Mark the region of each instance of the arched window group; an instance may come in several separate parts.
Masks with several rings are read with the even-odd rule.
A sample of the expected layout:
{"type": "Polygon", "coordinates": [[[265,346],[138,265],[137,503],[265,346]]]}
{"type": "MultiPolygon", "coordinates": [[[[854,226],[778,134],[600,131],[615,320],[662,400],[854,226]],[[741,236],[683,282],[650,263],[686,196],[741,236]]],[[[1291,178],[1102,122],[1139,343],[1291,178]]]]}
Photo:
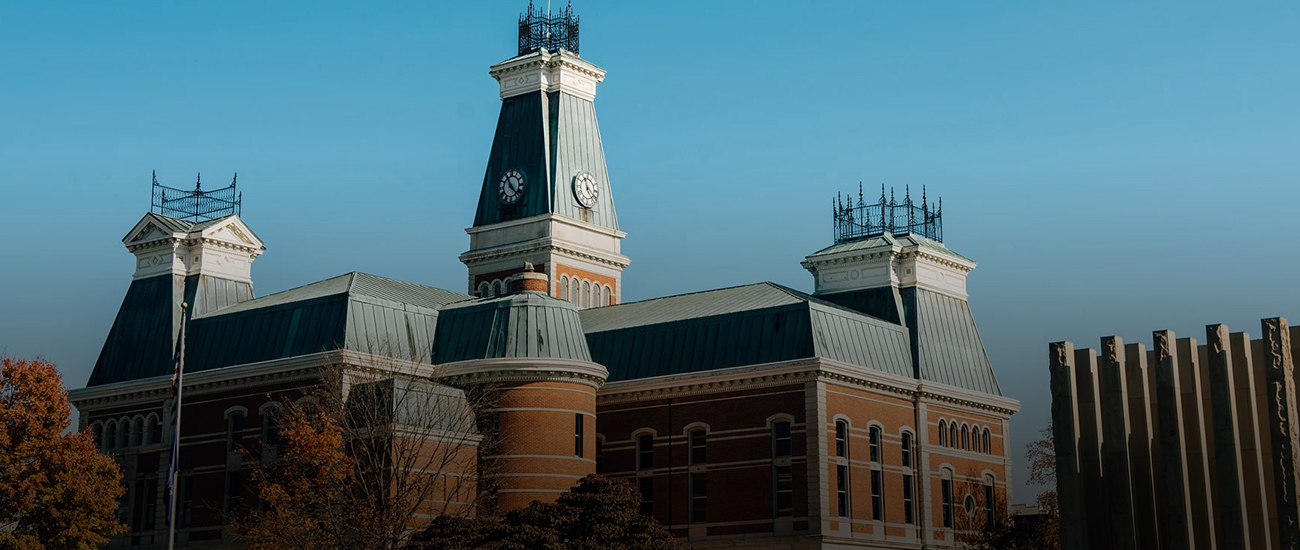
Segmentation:
{"type": "Polygon", "coordinates": [[[586,279],[561,275],[557,287],[559,298],[572,303],[580,308],[588,308],[612,305],[613,290],[611,286],[586,279]]]}
{"type": "Polygon", "coordinates": [[[505,295],[508,291],[508,282],[501,279],[496,279],[490,282],[486,281],[481,282],[478,287],[478,293],[481,298],[488,298],[505,295]]]}
{"type": "Polygon", "coordinates": [[[159,416],[154,412],[147,415],[137,415],[133,417],[125,417],[93,422],[90,427],[92,435],[99,448],[104,451],[154,445],[161,443],[161,424],[159,416]]]}
{"type": "Polygon", "coordinates": [[[988,427],[970,426],[964,423],[959,424],[955,421],[950,422],[941,419],[938,424],[938,436],[940,446],[990,454],[994,454],[991,442],[991,433],[988,427]]]}

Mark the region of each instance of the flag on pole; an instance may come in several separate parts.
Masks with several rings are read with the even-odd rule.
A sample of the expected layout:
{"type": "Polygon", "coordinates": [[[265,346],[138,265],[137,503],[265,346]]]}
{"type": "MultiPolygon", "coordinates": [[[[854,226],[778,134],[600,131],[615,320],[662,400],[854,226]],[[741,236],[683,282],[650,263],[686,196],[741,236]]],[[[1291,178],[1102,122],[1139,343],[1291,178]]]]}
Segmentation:
{"type": "Polygon", "coordinates": [[[171,384],[173,413],[171,418],[172,432],[169,467],[166,484],[167,494],[167,502],[166,515],[168,526],[174,526],[174,508],[176,504],[176,496],[179,466],[178,462],[180,431],[181,403],[181,393],[184,369],[186,314],[187,304],[182,304],[181,327],[174,358],[174,372],[171,384]]]}

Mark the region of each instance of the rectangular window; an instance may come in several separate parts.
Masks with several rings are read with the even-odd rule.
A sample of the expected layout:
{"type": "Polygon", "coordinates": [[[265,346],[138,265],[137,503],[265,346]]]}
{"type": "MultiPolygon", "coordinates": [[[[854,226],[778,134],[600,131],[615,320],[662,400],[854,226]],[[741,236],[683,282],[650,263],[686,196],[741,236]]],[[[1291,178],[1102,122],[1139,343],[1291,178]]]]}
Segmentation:
{"type": "Polygon", "coordinates": [[[991,528],[995,522],[995,499],[994,486],[986,481],[984,488],[986,519],[986,525],[991,528]]]}
{"type": "Polygon", "coordinates": [[[228,431],[227,435],[228,447],[228,452],[239,452],[242,448],[244,424],[244,415],[240,413],[232,413],[228,418],[228,431]]]}
{"type": "Polygon", "coordinates": [[[648,470],[653,469],[653,459],[654,455],[653,442],[653,435],[642,435],[637,438],[637,470],[648,470]]]}
{"type": "Polygon", "coordinates": [[[848,510],[849,506],[848,502],[849,494],[848,490],[849,482],[848,466],[842,465],[837,465],[837,508],[839,517],[849,517],[848,510]]]}
{"type": "Polygon", "coordinates": [[[792,480],[792,467],[788,466],[774,466],[774,512],[776,517],[789,517],[793,516],[792,480]]]}
{"type": "Polygon", "coordinates": [[[136,484],[136,507],[135,527],[137,532],[151,531],[155,528],[157,496],[157,479],[141,479],[136,484]]]}
{"type": "Polygon", "coordinates": [[[953,494],[952,480],[948,479],[941,480],[943,525],[946,529],[954,527],[953,494]]]}
{"type": "Polygon", "coordinates": [[[835,449],[837,457],[843,457],[847,458],[848,454],[848,423],[842,420],[836,422],[835,429],[835,449]]]}
{"type": "Polygon", "coordinates": [[[583,455],[584,437],[584,415],[581,413],[575,413],[575,445],[574,450],[575,456],[582,457],[583,455]]]}
{"type": "Polygon", "coordinates": [[[599,474],[604,472],[603,465],[603,445],[604,441],[599,436],[596,441],[596,472],[599,474]]]}
{"type": "Polygon", "coordinates": [[[691,497],[690,518],[691,523],[702,523],[707,521],[707,489],[705,473],[695,473],[690,475],[690,493],[691,497]]]}
{"type": "Polygon", "coordinates": [[[879,470],[871,470],[872,514],[873,520],[879,521],[883,521],[883,473],[879,470]]]}
{"type": "Polygon", "coordinates": [[[784,421],[772,423],[773,455],[774,458],[788,457],[791,456],[791,426],[790,422],[784,421]]]}
{"type": "Polygon", "coordinates": [[[693,430],[689,432],[689,443],[690,447],[689,460],[689,465],[694,465],[705,464],[707,459],[706,450],[706,432],[703,430],[693,430]]]}
{"type": "Polygon", "coordinates": [[[902,447],[902,463],[905,468],[912,468],[912,438],[911,434],[906,432],[902,434],[901,449],[902,447]]]}
{"type": "Polygon", "coordinates": [[[904,519],[906,524],[915,524],[914,514],[913,475],[903,475],[903,482],[904,519]]]}
{"type": "Polygon", "coordinates": [[[193,499],[193,475],[188,473],[180,476],[180,490],[177,506],[180,510],[180,514],[177,518],[177,522],[180,526],[187,527],[191,526],[191,522],[193,499]]]}
{"type": "Polygon", "coordinates": [[[869,458],[871,462],[880,462],[881,436],[881,430],[875,426],[869,429],[869,444],[870,454],[869,458]]]}
{"type": "Polygon", "coordinates": [[[238,507],[241,495],[241,471],[226,471],[226,487],[225,510],[228,514],[232,512],[238,507]]]}
{"type": "Polygon", "coordinates": [[[653,476],[644,476],[638,478],[638,487],[642,497],[642,500],[639,506],[639,514],[647,516],[653,515],[653,476]]]}

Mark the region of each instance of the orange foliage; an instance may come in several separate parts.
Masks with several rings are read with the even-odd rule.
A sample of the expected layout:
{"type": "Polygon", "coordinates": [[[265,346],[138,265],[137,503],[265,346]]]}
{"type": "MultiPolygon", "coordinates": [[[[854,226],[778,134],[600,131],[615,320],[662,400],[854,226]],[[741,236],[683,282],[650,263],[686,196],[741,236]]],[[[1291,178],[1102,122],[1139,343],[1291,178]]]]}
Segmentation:
{"type": "Polygon", "coordinates": [[[121,484],[121,471],[111,458],[99,452],[89,431],[65,434],[70,426],[70,410],[61,377],[53,365],[40,361],[16,361],[3,358],[0,362],[0,548],[95,548],[107,542],[109,536],[127,530],[116,516],[118,500],[125,491],[121,484]]]}

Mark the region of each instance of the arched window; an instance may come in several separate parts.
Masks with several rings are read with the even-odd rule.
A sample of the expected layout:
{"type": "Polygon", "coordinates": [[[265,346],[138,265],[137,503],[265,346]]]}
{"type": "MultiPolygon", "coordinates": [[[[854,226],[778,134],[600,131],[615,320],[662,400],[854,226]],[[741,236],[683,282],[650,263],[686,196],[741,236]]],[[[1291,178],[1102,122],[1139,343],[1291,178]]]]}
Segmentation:
{"type": "Polygon", "coordinates": [[[138,446],[146,444],[148,435],[146,425],[146,419],[142,417],[137,417],[133,422],[132,446],[138,446]]]}
{"type": "Polygon", "coordinates": [[[582,282],[579,307],[586,308],[591,306],[589,298],[591,289],[590,288],[590,281],[583,280],[582,282]]]}
{"type": "Polygon", "coordinates": [[[277,405],[263,408],[262,413],[263,426],[262,427],[262,444],[268,446],[274,446],[279,444],[280,440],[280,409],[277,405]]]}
{"type": "Polygon", "coordinates": [[[113,447],[120,448],[127,446],[130,429],[130,420],[126,418],[123,418],[118,421],[116,435],[113,447]]]}
{"type": "Polygon", "coordinates": [[[688,479],[690,500],[689,519],[690,523],[701,523],[707,521],[707,486],[706,471],[703,467],[707,462],[707,431],[702,428],[695,428],[688,431],[688,465],[691,466],[688,479]]]}
{"type": "Polygon", "coordinates": [[[902,432],[901,437],[902,461],[904,467],[903,486],[904,524],[914,524],[915,520],[915,509],[914,480],[912,471],[913,465],[913,438],[911,432],[902,432]]]}
{"type": "Polygon", "coordinates": [[[241,410],[235,410],[227,413],[227,452],[240,452],[242,449],[243,437],[243,433],[245,425],[245,413],[241,410]]]}
{"type": "Polygon", "coordinates": [[[991,440],[991,436],[990,432],[988,428],[984,428],[982,435],[984,451],[986,453],[992,454],[991,440]]]}
{"type": "Polygon", "coordinates": [[[570,279],[570,294],[569,301],[575,305],[579,304],[579,294],[580,290],[579,285],[580,285],[579,281],[575,278],[576,279],[570,279]]]}
{"type": "Polygon", "coordinates": [[[611,297],[612,295],[612,291],[611,286],[605,285],[602,291],[602,295],[600,304],[603,306],[612,305],[611,297]]]}
{"type": "Polygon", "coordinates": [[[492,284],[492,292],[493,296],[499,296],[504,295],[504,290],[503,286],[502,281],[498,280],[494,280],[492,284]]]}
{"type": "Polygon", "coordinates": [[[971,442],[972,446],[972,450],[976,452],[981,452],[980,437],[979,438],[980,429],[977,425],[972,428],[972,438],[971,442]]]}
{"type": "Polygon", "coordinates": [[[876,426],[872,426],[869,430],[869,437],[870,461],[879,463],[881,460],[881,432],[880,428],[876,426]]]}
{"type": "Polygon", "coordinates": [[[486,282],[481,282],[478,288],[478,292],[479,296],[485,298],[490,296],[490,285],[486,282]]]}
{"type": "Polygon", "coordinates": [[[156,416],[150,415],[145,420],[145,431],[143,444],[148,445],[156,444],[161,442],[161,424],[156,416]]]}
{"type": "Polygon", "coordinates": [[[569,280],[567,276],[561,276],[559,285],[560,289],[559,292],[561,301],[562,300],[568,301],[570,299],[569,286],[569,280]]]}
{"type": "Polygon", "coordinates": [[[600,286],[598,283],[592,285],[589,296],[588,301],[589,307],[598,307],[602,304],[599,303],[600,286]]]}
{"type": "Polygon", "coordinates": [[[849,445],[848,443],[849,425],[847,421],[842,419],[835,422],[835,448],[837,457],[847,458],[849,445]]]}
{"type": "Polygon", "coordinates": [[[947,422],[941,419],[938,426],[939,438],[939,446],[948,446],[947,427],[947,422]]]}
{"type": "Polygon", "coordinates": [[[949,427],[949,447],[958,447],[960,442],[959,438],[958,429],[956,422],[952,422],[949,427]]]}
{"type": "Polygon", "coordinates": [[[642,434],[636,438],[637,457],[636,466],[638,470],[648,470],[653,469],[653,463],[654,453],[653,442],[654,436],[651,434],[642,434]]]}
{"type": "Polygon", "coordinates": [[[791,422],[787,420],[779,420],[771,423],[771,430],[773,465],[773,509],[774,517],[793,517],[793,475],[790,460],[792,448],[791,441],[791,422]]]}
{"type": "Polygon", "coordinates": [[[963,450],[969,450],[969,433],[967,425],[962,425],[961,430],[961,441],[960,445],[963,450]]]}
{"type": "Polygon", "coordinates": [[[109,419],[104,426],[103,443],[102,448],[106,450],[114,448],[116,441],[116,432],[117,426],[115,421],[109,419]]]}
{"type": "Polygon", "coordinates": [[[946,468],[941,471],[942,520],[944,528],[953,528],[955,522],[954,513],[953,488],[952,471],[946,468]]]}
{"type": "Polygon", "coordinates": [[[986,526],[991,527],[995,524],[995,512],[997,508],[995,496],[995,479],[991,474],[984,476],[984,502],[986,526]]]}
{"type": "Polygon", "coordinates": [[[94,443],[98,449],[103,449],[103,434],[104,426],[100,423],[95,423],[91,425],[91,430],[94,443]]]}

